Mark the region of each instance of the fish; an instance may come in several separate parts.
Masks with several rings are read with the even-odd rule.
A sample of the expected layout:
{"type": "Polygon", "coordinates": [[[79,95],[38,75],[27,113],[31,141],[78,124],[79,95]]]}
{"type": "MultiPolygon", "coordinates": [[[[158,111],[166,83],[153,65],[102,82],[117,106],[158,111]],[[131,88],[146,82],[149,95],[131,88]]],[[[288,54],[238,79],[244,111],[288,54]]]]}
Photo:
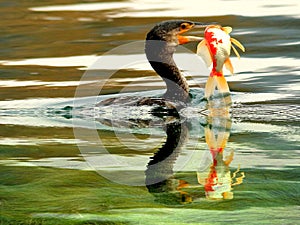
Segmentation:
{"type": "Polygon", "coordinates": [[[209,77],[206,83],[205,88],[205,99],[208,100],[213,94],[216,87],[218,88],[219,92],[223,94],[227,93],[230,97],[230,92],[228,84],[224,76],[223,71],[224,65],[233,75],[234,71],[230,58],[231,48],[239,59],[240,57],[238,50],[234,46],[236,46],[244,52],[245,52],[245,47],[237,40],[228,35],[232,32],[232,28],[228,26],[224,27],[217,25],[211,25],[207,26],[204,32],[204,39],[198,44],[197,49],[197,55],[201,56],[207,67],[213,66],[209,77]]]}

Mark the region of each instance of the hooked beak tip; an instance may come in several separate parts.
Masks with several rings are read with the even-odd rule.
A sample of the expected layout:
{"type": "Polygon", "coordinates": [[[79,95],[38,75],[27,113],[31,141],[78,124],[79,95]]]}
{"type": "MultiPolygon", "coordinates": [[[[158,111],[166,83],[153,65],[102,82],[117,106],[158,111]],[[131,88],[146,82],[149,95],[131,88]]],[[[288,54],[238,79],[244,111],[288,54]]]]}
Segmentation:
{"type": "Polygon", "coordinates": [[[206,28],[207,26],[214,25],[218,25],[218,23],[216,22],[205,23],[199,22],[195,22],[194,25],[193,29],[194,28],[206,28]]]}

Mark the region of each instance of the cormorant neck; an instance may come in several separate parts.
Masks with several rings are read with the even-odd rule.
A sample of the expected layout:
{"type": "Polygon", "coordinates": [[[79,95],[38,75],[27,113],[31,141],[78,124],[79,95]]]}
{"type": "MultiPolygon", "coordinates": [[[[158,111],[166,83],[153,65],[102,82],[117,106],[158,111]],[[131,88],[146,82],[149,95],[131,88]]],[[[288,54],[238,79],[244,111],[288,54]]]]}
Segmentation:
{"type": "Polygon", "coordinates": [[[167,87],[167,90],[164,97],[171,100],[180,101],[186,102],[189,97],[189,87],[187,82],[185,78],[181,73],[176,64],[173,58],[173,53],[175,52],[176,44],[173,45],[165,41],[153,40],[146,40],[145,51],[147,58],[151,65],[158,75],[160,75],[165,82],[167,87]]]}

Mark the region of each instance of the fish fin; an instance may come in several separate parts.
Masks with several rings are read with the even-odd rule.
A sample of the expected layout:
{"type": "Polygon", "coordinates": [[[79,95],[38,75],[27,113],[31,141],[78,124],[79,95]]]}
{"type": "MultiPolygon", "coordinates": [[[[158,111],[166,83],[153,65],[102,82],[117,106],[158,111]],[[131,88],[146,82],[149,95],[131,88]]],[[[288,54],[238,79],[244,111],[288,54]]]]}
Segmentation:
{"type": "Polygon", "coordinates": [[[231,46],[234,51],[234,52],[239,59],[240,59],[240,56],[238,52],[234,46],[232,44],[231,46]]]}
{"type": "Polygon", "coordinates": [[[220,93],[228,93],[230,92],[228,84],[224,76],[216,76],[214,77],[216,81],[217,87],[220,93]]]}
{"type": "Polygon", "coordinates": [[[205,97],[208,99],[212,96],[216,87],[216,83],[214,78],[213,76],[209,76],[205,86],[205,97]]]}
{"type": "Polygon", "coordinates": [[[220,148],[224,149],[226,146],[228,139],[230,135],[230,132],[225,131],[218,134],[217,142],[217,146],[220,148]]]}
{"type": "Polygon", "coordinates": [[[198,44],[197,49],[197,55],[201,56],[201,57],[206,64],[208,68],[209,66],[210,68],[211,63],[212,65],[212,60],[211,51],[210,53],[209,49],[207,45],[207,41],[205,40],[203,40],[198,44]]]}
{"type": "Polygon", "coordinates": [[[230,41],[244,52],[245,52],[245,47],[237,40],[233,38],[230,38],[230,41]]]}
{"type": "Polygon", "coordinates": [[[232,27],[227,26],[225,27],[220,28],[226,33],[229,34],[232,32],[232,27]]]}
{"type": "Polygon", "coordinates": [[[213,132],[210,128],[205,128],[204,130],[205,136],[205,140],[210,149],[214,149],[217,148],[217,141],[213,132]]]}
{"type": "Polygon", "coordinates": [[[234,74],[234,70],[230,59],[228,58],[225,62],[225,67],[230,71],[232,75],[234,74]]]}

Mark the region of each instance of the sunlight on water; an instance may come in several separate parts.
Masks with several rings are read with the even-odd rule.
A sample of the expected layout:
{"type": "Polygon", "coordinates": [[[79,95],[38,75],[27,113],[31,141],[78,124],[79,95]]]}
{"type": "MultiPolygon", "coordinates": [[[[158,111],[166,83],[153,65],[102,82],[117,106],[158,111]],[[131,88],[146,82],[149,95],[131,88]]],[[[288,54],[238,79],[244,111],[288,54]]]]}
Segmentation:
{"type": "Polygon", "coordinates": [[[44,11],[48,12],[49,11],[92,11],[109,10],[118,9],[127,8],[132,6],[132,3],[129,3],[112,2],[108,3],[89,3],[81,4],[67,5],[63,5],[40,7],[33,7],[29,10],[42,12],[44,11]]]}
{"type": "Polygon", "coordinates": [[[77,86],[81,84],[86,84],[93,83],[93,81],[71,81],[50,82],[34,81],[35,80],[30,81],[26,81],[10,80],[1,80],[0,83],[0,87],[16,87],[35,86],[39,86],[56,87],[75,86],[77,86]]]}
{"type": "Polygon", "coordinates": [[[34,98],[32,99],[14,100],[4,101],[0,101],[0,105],[1,109],[18,109],[34,108],[38,107],[41,108],[46,107],[52,104],[56,104],[69,102],[73,102],[73,99],[75,98],[37,98],[39,99],[34,98]]]}
{"type": "Polygon", "coordinates": [[[66,158],[60,157],[58,158],[52,158],[34,159],[36,160],[29,159],[25,160],[15,159],[2,160],[0,163],[1,164],[5,166],[26,167],[50,167],[59,169],[60,168],[78,170],[88,171],[92,171],[95,170],[91,167],[85,162],[78,158],[66,158]]]}
{"type": "Polygon", "coordinates": [[[268,16],[285,15],[295,17],[299,17],[299,11],[300,3],[296,0],[289,0],[282,3],[282,1],[274,1],[270,4],[264,1],[256,0],[252,0],[250,5],[248,1],[243,1],[245,7],[241,7],[240,3],[228,1],[208,1],[203,4],[196,0],[177,1],[170,4],[170,1],[166,0],[153,3],[153,1],[145,0],[133,0],[123,3],[92,3],[68,5],[63,5],[29,8],[34,11],[44,12],[59,11],[94,11],[118,9],[122,12],[109,14],[110,17],[118,18],[123,17],[177,17],[179,14],[181,17],[190,16],[188,17],[208,16],[229,15],[258,16],[268,16]],[[123,12],[125,8],[126,12],[123,12]]]}
{"type": "Polygon", "coordinates": [[[39,145],[52,143],[61,144],[73,144],[84,143],[86,142],[74,139],[54,139],[56,138],[50,139],[44,139],[38,138],[40,139],[29,138],[25,139],[17,138],[4,138],[0,139],[0,145],[39,145]]]}
{"type": "MultiPolygon", "coordinates": [[[[120,70],[116,65],[128,62],[133,62],[122,69],[145,70],[152,70],[144,54],[130,54],[128,55],[114,55],[92,56],[75,56],[69,57],[49,58],[9,60],[4,60],[0,61],[0,64],[6,66],[22,66],[37,65],[41,66],[64,67],[90,67],[90,69],[107,70],[120,70]],[[118,64],[116,64],[112,61],[118,61],[118,64]]],[[[235,73],[239,73],[247,71],[256,72],[276,72],[281,76],[281,70],[273,71],[275,69],[270,67],[274,66],[277,68],[288,66],[297,70],[300,64],[300,59],[281,57],[259,58],[250,58],[244,56],[240,59],[233,57],[232,60],[235,71],[235,73]]],[[[193,55],[184,53],[176,53],[174,56],[175,61],[182,70],[195,67],[190,60],[196,58],[193,55]]],[[[202,60],[199,56],[199,65],[202,60]]]]}
{"type": "Polygon", "coordinates": [[[26,66],[31,65],[48,66],[59,67],[72,67],[89,66],[93,64],[93,63],[97,58],[97,56],[90,55],[92,56],[73,56],[67,57],[49,58],[45,58],[27,59],[23,59],[11,61],[0,61],[0,64],[10,66],[22,65],[26,66]]]}

